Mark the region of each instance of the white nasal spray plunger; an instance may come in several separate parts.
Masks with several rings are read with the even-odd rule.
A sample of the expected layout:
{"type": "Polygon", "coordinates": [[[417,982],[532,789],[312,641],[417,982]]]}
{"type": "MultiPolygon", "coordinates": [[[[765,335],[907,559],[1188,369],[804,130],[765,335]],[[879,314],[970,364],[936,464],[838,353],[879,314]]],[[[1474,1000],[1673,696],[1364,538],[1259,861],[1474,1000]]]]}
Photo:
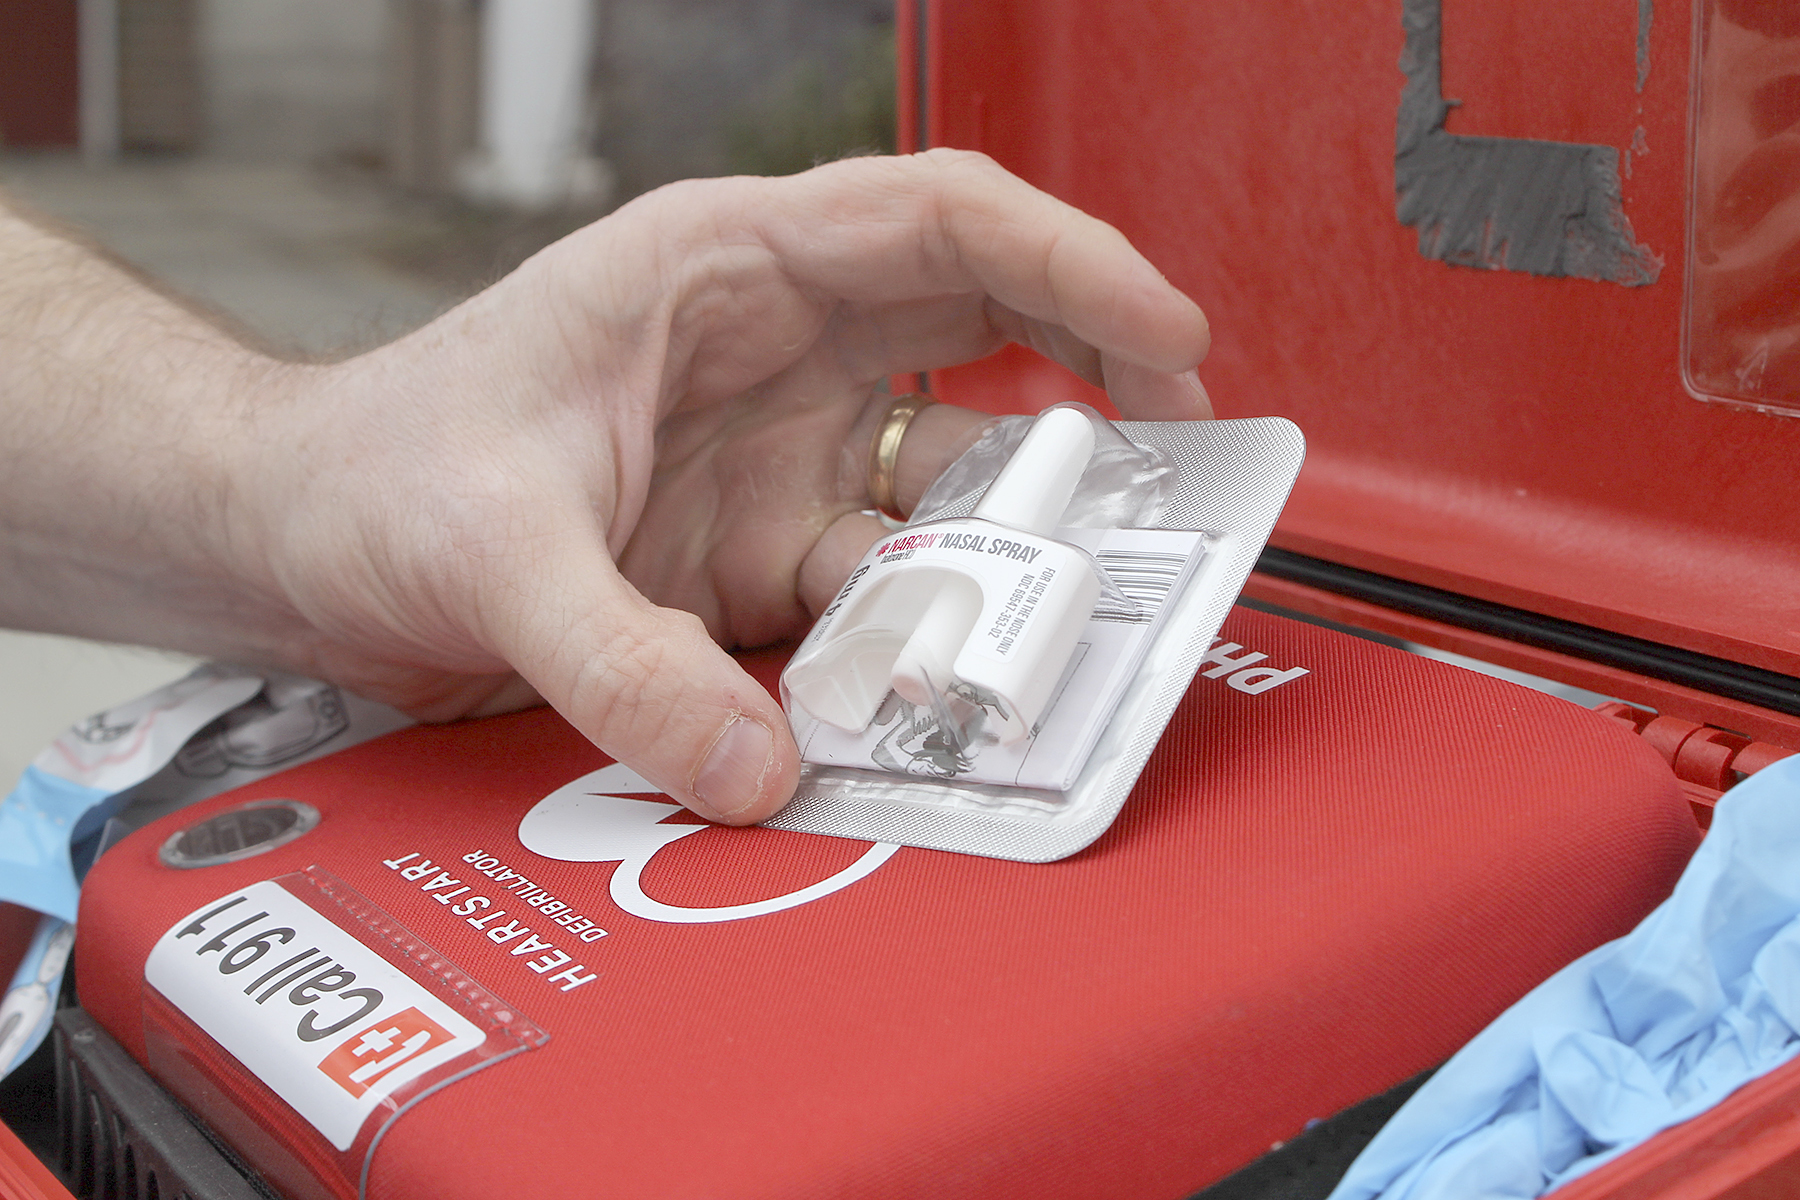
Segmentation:
{"type": "Polygon", "coordinates": [[[987,710],[987,725],[1006,743],[1026,737],[1040,718],[1102,590],[1095,565],[1084,553],[1052,537],[1093,453],[1095,437],[1090,419],[1077,410],[1064,408],[1042,413],[969,517],[910,527],[877,543],[809,634],[782,676],[788,697],[817,719],[854,733],[866,728],[890,689],[914,705],[940,710],[950,696],[987,710]]]}

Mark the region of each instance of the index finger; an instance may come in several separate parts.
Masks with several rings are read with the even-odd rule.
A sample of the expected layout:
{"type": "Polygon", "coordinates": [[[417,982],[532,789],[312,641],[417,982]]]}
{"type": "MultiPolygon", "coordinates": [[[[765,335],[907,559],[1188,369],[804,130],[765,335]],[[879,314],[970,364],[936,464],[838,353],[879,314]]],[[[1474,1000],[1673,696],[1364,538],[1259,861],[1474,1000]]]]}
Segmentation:
{"type": "Polygon", "coordinates": [[[980,291],[1019,313],[1065,328],[1083,342],[1126,362],[1168,373],[1188,372],[1204,358],[1211,342],[1206,318],[1197,305],[1172,285],[1113,227],[1021,181],[982,154],[941,149],[901,158],[847,160],[765,183],[767,189],[743,215],[798,285],[864,305],[980,291]]]}

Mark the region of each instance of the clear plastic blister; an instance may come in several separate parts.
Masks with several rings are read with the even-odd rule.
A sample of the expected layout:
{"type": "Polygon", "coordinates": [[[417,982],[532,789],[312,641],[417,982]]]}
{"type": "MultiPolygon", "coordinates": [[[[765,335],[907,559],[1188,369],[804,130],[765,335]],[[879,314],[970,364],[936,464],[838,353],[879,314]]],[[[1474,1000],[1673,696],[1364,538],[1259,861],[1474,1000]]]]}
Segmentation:
{"type": "MultiPolygon", "coordinates": [[[[1281,418],[1207,422],[1108,422],[1081,406],[1095,426],[1094,448],[1052,535],[1038,539],[968,519],[1032,427],[1033,417],[999,421],[927,491],[911,524],[874,548],[797,653],[784,678],[783,695],[805,763],[796,798],[768,824],[780,828],[885,841],[1026,861],[1046,861],[1070,855],[1096,839],[1114,820],[1266,541],[1299,469],[1305,446],[1297,428],[1281,418]],[[826,722],[797,702],[788,685],[797,664],[818,663],[834,617],[855,597],[863,623],[882,620],[864,591],[870,571],[909,572],[921,580],[951,579],[944,564],[969,545],[1022,570],[1010,595],[992,593],[983,617],[1012,617],[1032,589],[1067,588],[1072,566],[1030,574],[1040,546],[1064,563],[1085,562],[1097,585],[1083,604],[1067,665],[1018,689],[1049,696],[1041,710],[1027,697],[1028,730],[1002,699],[967,686],[936,662],[917,672],[936,685],[911,699],[889,690],[876,705],[864,679],[865,708],[826,722]]],[[[916,602],[889,605],[897,625],[930,621],[916,602]]],[[[908,630],[899,628],[877,665],[883,673],[908,630]]],[[[911,594],[933,612],[934,588],[920,584],[911,594]]],[[[1004,619],[968,637],[1007,632],[1004,619]]]]}
{"type": "MultiPolygon", "coordinates": [[[[1177,473],[1171,456],[1157,446],[1136,444],[1089,406],[1065,403],[1054,407],[1074,409],[1089,417],[1095,428],[1095,447],[1061,519],[1062,526],[1086,528],[1162,527],[1177,485],[1177,473]]],[[[1010,415],[989,423],[979,440],[965,452],[925,491],[911,518],[911,526],[968,515],[1032,428],[1035,417],[1010,415]]]]}

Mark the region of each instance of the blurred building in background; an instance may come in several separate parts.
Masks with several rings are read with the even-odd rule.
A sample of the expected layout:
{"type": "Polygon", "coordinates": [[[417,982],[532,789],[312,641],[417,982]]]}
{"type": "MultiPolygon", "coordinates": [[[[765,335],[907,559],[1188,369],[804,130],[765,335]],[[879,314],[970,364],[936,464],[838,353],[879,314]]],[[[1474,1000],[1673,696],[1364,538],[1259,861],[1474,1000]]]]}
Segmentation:
{"type": "Polygon", "coordinates": [[[595,147],[615,168],[623,193],[632,195],[678,178],[729,173],[784,174],[851,152],[893,149],[893,3],[887,0],[610,0],[603,4],[597,75],[601,115],[595,147]]]}
{"type": "Polygon", "coordinates": [[[416,192],[540,208],[610,190],[619,200],[677,178],[740,171],[776,173],[800,169],[819,159],[892,145],[892,0],[386,0],[0,0],[0,148],[79,148],[97,162],[122,154],[204,154],[235,159],[359,165],[416,192]]]}

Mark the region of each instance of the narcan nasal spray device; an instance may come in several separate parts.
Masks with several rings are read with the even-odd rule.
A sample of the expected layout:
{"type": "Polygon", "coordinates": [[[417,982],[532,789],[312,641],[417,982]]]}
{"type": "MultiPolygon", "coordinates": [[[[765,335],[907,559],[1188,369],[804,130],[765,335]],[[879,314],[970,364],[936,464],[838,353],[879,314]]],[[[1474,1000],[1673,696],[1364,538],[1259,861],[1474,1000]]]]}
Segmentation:
{"type": "Polygon", "coordinates": [[[803,761],[795,799],[765,823],[772,827],[1036,862],[1071,856],[1103,834],[1121,809],[1171,715],[1194,679],[1281,511],[1305,453],[1300,430],[1281,418],[1185,422],[1109,422],[1086,406],[1066,404],[1032,417],[1003,417],[928,490],[913,523],[876,541],[793,655],[782,677],[783,702],[803,761]]]}
{"type": "Polygon", "coordinates": [[[851,733],[867,727],[890,689],[915,706],[941,708],[955,697],[987,709],[991,728],[1003,744],[1025,739],[1043,713],[1103,589],[1098,565],[1086,552],[1052,537],[1093,453],[1096,434],[1087,415],[1065,407],[1043,413],[968,517],[938,522],[888,538],[829,607],[783,676],[791,699],[818,719],[851,733]]]}

